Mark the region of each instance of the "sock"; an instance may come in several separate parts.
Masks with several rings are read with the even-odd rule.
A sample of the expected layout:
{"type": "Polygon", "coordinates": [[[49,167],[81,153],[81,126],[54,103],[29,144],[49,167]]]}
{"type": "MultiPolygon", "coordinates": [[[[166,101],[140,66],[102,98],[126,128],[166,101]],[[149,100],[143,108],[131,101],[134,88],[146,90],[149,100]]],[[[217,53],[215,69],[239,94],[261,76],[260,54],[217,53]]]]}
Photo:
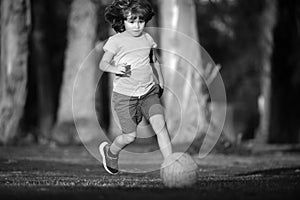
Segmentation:
{"type": "Polygon", "coordinates": [[[110,149],[109,147],[108,154],[109,156],[114,158],[117,157],[119,156],[117,154],[113,154],[110,149]]]}

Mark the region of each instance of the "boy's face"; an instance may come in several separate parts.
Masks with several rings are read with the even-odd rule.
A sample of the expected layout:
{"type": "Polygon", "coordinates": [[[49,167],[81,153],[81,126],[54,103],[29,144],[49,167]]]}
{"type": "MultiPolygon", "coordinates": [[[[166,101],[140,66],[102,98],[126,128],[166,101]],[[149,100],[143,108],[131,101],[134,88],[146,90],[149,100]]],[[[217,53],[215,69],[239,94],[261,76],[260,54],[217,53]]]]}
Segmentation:
{"type": "Polygon", "coordinates": [[[145,21],[138,16],[132,16],[130,13],[125,21],[124,19],[125,30],[131,35],[135,37],[139,37],[142,33],[145,26],[145,21]]]}

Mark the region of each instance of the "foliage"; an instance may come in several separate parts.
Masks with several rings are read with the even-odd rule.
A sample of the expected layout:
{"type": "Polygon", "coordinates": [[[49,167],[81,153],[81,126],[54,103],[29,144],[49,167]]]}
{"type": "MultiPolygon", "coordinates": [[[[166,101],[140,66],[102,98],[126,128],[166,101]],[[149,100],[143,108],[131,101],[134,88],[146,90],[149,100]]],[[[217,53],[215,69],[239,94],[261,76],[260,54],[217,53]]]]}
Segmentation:
{"type": "Polygon", "coordinates": [[[261,15],[264,10],[264,1],[256,0],[252,1],[240,0],[242,1],[230,0],[221,0],[217,1],[197,1],[198,32],[199,31],[201,45],[209,52],[216,63],[221,63],[222,67],[221,73],[224,80],[229,101],[243,101],[244,94],[243,90],[251,91],[254,93],[248,95],[255,96],[259,94],[259,75],[261,67],[260,65],[259,46],[259,41],[261,24],[259,23],[261,15]]]}

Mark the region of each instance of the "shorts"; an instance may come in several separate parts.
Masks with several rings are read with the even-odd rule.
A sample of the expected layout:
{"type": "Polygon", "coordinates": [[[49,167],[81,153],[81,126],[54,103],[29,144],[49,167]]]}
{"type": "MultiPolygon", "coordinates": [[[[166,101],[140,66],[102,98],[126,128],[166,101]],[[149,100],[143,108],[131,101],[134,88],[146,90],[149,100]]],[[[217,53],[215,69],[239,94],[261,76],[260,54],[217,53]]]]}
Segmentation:
{"type": "Polygon", "coordinates": [[[156,83],[146,94],[139,97],[132,97],[115,92],[113,92],[112,96],[112,100],[114,108],[118,117],[122,131],[122,132],[126,134],[131,133],[136,131],[137,126],[141,121],[143,116],[148,122],[151,117],[158,114],[162,115],[164,114],[162,105],[159,98],[160,86],[156,83]]]}

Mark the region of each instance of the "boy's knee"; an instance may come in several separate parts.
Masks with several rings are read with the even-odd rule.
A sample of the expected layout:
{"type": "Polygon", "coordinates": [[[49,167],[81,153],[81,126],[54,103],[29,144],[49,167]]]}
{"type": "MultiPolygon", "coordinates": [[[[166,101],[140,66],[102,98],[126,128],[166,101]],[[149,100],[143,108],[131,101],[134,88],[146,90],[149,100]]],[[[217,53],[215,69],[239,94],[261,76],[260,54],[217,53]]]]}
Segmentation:
{"type": "Polygon", "coordinates": [[[135,133],[124,134],[123,137],[127,144],[128,143],[129,143],[133,142],[136,138],[136,133],[134,132],[135,133]]]}

